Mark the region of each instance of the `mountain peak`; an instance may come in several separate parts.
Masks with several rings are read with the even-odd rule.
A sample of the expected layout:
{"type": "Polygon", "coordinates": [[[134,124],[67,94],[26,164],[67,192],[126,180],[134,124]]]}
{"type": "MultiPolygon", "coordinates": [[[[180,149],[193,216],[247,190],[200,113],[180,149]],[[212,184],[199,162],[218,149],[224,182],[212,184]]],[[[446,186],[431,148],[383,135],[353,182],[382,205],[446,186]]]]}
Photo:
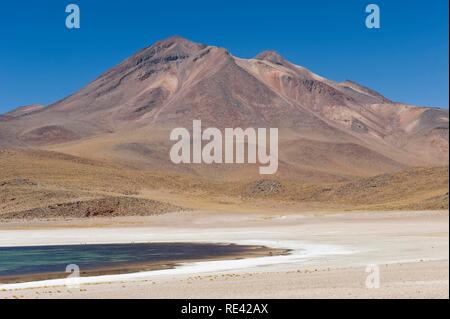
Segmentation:
{"type": "MultiPolygon", "coordinates": [[[[0,148],[21,146],[25,143],[32,145],[57,145],[68,142],[74,147],[69,152],[91,153],[99,158],[107,154],[121,162],[164,170],[172,167],[158,152],[169,152],[165,130],[177,127],[189,127],[193,120],[200,119],[206,125],[219,128],[240,127],[279,127],[282,146],[287,147],[282,153],[280,171],[287,175],[310,176],[304,163],[324,178],[334,171],[337,180],[352,174],[366,175],[396,170],[407,165],[440,165],[448,161],[448,112],[424,108],[416,109],[404,104],[401,108],[390,102],[371,89],[349,81],[339,83],[325,79],[304,68],[291,63],[275,51],[262,52],[254,59],[241,59],[228,54],[225,49],[195,43],[179,36],[173,36],[141,50],[103,74],[78,92],[43,109],[33,106],[19,109],[0,118],[0,148]],[[349,170],[349,161],[356,167],[349,170]],[[367,157],[373,160],[365,166],[367,157]]],[[[186,166],[186,171],[201,176],[209,173],[186,166]]],[[[237,177],[242,173],[237,171],[233,175],[237,177]]],[[[62,149],[69,150],[66,143],[62,149]]]]}
{"type": "Polygon", "coordinates": [[[285,63],[285,59],[277,52],[268,50],[269,51],[264,51],[257,55],[255,59],[264,60],[277,64],[282,65],[285,63]]]}
{"type": "Polygon", "coordinates": [[[158,41],[152,45],[152,47],[156,46],[163,47],[170,47],[172,46],[177,47],[181,47],[194,49],[203,48],[205,47],[205,45],[198,43],[195,42],[178,35],[175,35],[159,41],[158,41]]]}
{"type": "Polygon", "coordinates": [[[188,56],[206,47],[206,45],[200,44],[189,40],[178,35],[176,35],[156,42],[150,46],[140,51],[137,55],[144,54],[148,54],[153,55],[157,53],[163,52],[165,51],[166,53],[171,52],[177,55],[184,55],[188,56]]]}
{"type": "Polygon", "coordinates": [[[161,44],[172,44],[176,43],[181,44],[197,44],[181,36],[177,35],[174,35],[162,40],[161,40],[156,43],[161,44]]]}

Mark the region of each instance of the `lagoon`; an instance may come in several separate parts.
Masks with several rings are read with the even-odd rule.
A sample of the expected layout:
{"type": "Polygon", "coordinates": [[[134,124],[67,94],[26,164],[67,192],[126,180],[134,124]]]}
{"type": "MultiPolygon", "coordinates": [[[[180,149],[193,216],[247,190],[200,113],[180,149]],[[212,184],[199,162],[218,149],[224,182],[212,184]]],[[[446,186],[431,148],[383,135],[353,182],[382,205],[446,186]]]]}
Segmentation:
{"type": "Polygon", "coordinates": [[[80,271],[80,275],[102,275],[172,268],[180,262],[225,259],[232,259],[273,254],[268,248],[261,246],[226,244],[194,243],[132,243],[128,244],[97,244],[75,245],[32,246],[22,247],[0,247],[0,283],[10,283],[58,278],[65,278],[71,274],[65,270],[68,265],[76,265],[80,271]]]}

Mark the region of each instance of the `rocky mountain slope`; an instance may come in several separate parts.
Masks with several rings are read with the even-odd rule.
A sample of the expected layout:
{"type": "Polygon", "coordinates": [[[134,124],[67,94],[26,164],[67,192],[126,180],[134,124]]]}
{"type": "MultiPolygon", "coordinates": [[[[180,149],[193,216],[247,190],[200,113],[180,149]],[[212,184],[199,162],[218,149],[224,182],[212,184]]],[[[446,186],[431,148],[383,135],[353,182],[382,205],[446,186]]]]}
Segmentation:
{"type": "Polygon", "coordinates": [[[173,165],[169,158],[169,131],[175,127],[191,127],[193,119],[201,119],[204,126],[229,127],[278,127],[280,131],[279,178],[313,181],[334,181],[398,171],[413,166],[448,166],[448,110],[412,106],[390,101],[377,92],[351,81],[339,83],[324,78],[300,66],[294,65],[272,50],[264,52],[252,59],[242,59],[234,56],[225,49],[191,42],[180,37],[172,37],[145,48],[103,74],[75,94],[44,108],[34,108],[30,111],[15,111],[0,118],[0,147],[44,148],[77,156],[116,162],[137,168],[179,172],[222,179],[257,178],[258,171],[250,165],[213,166],[173,165]]]}

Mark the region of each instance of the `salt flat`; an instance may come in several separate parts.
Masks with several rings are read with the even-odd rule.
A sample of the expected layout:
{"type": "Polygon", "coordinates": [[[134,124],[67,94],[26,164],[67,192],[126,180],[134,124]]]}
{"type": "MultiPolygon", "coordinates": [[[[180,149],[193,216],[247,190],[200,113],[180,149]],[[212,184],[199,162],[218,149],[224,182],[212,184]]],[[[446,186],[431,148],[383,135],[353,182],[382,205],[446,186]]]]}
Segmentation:
{"type": "Polygon", "coordinates": [[[7,223],[0,226],[0,246],[60,244],[135,242],[227,242],[264,245],[293,249],[292,255],[233,260],[192,263],[173,269],[145,273],[89,278],[82,278],[82,285],[75,289],[64,286],[64,282],[28,283],[21,286],[0,287],[0,298],[63,298],[67,297],[86,298],[205,298],[298,298],[302,297],[321,298],[347,297],[402,298],[448,298],[449,280],[448,276],[449,228],[448,211],[432,212],[364,212],[332,214],[307,213],[279,215],[251,213],[229,213],[195,212],[141,218],[105,219],[90,220],[88,224],[80,220],[64,222],[41,222],[22,224],[7,223]],[[376,289],[367,289],[366,284],[368,265],[378,265],[380,272],[380,287],[376,289]],[[25,288],[12,290],[4,288],[25,288]]]}

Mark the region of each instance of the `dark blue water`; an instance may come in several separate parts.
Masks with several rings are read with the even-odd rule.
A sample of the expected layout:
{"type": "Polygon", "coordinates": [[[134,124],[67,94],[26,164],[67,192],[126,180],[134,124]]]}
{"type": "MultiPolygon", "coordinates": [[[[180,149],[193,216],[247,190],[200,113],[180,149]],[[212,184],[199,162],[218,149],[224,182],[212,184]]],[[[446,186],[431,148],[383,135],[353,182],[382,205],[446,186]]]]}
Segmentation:
{"type": "Polygon", "coordinates": [[[128,265],[149,265],[162,262],[173,263],[185,260],[198,260],[230,256],[243,255],[256,248],[261,249],[261,247],[237,245],[204,244],[190,243],[144,243],[140,244],[102,244],[80,245],[13,247],[0,248],[0,283],[2,278],[47,273],[64,273],[68,264],[76,264],[81,271],[96,270],[104,268],[124,268],[128,265]]]}

